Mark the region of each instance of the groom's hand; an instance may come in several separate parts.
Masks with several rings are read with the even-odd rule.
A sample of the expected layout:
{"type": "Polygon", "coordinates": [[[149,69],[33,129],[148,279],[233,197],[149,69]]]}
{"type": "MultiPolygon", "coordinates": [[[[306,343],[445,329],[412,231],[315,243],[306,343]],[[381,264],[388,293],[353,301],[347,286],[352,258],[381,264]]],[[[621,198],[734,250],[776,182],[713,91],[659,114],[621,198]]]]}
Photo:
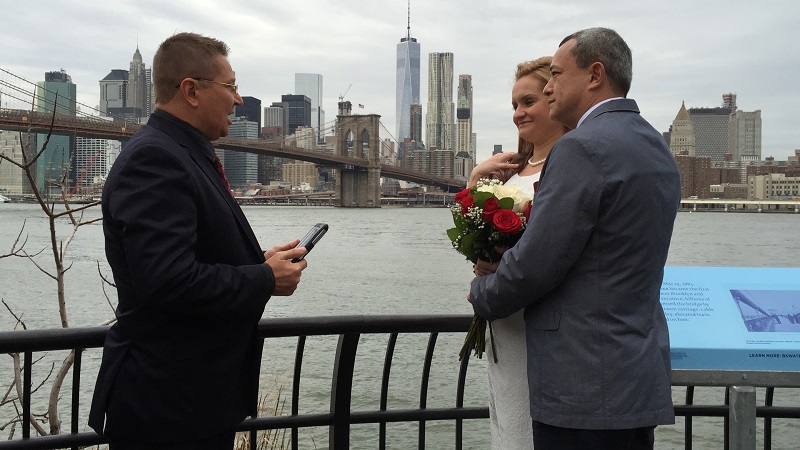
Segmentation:
{"type": "Polygon", "coordinates": [[[478,259],[476,263],[473,267],[473,271],[476,276],[483,276],[495,273],[499,265],[499,261],[494,263],[489,262],[484,260],[478,259]]]}

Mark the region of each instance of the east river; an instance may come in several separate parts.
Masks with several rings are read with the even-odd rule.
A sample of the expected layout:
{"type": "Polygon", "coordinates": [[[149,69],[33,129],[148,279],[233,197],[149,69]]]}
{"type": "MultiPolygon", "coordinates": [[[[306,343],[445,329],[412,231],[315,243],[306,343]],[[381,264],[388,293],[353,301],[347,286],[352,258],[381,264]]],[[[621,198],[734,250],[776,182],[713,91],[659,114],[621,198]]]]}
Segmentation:
{"type": "MultiPolygon", "coordinates": [[[[465,297],[472,274],[470,264],[452,249],[444,231],[453,225],[448,208],[345,209],[329,207],[253,206],[243,208],[263,248],[301,237],[316,222],[327,222],[331,228],[308,258],[309,263],[297,292],[291,297],[273,297],[267,305],[264,317],[370,314],[472,314],[465,297]]],[[[677,219],[667,265],[697,266],[798,267],[800,214],[681,212],[677,219]]],[[[71,327],[98,325],[114,314],[103,294],[103,284],[97,269],[110,278],[111,271],[105,260],[100,222],[79,228],[68,249],[66,259],[71,266],[66,278],[67,314],[71,327]]],[[[31,328],[60,327],[55,282],[24,258],[0,258],[0,297],[31,328]]],[[[53,269],[47,222],[37,204],[0,204],[0,255],[8,253],[21,230],[27,253],[39,253],[34,259],[45,269],[53,269]]],[[[300,394],[300,413],[326,412],[329,407],[330,378],[336,342],[334,337],[320,337],[307,340],[300,394]]],[[[390,384],[389,408],[417,408],[426,336],[401,336],[396,349],[390,384]]],[[[380,376],[387,336],[364,336],[359,346],[354,385],[354,409],[378,408],[380,376]]],[[[440,336],[434,360],[428,407],[453,407],[460,336],[440,336]]],[[[295,340],[270,340],[265,343],[262,388],[272,402],[289,397],[295,340]]],[[[694,420],[694,448],[722,448],[723,425],[720,417],[694,420]]],[[[485,360],[474,360],[469,367],[466,405],[485,405],[485,360]]],[[[800,421],[774,420],[772,449],[794,449],[800,439],[800,421]]],[[[418,424],[388,424],[388,448],[415,448],[418,424]]],[[[427,422],[427,449],[453,448],[454,424],[427,422]]],[[[488,449],[488,420],[465,421],[465,449],[488,449]]],[[[657,449],[683,448],[683,420],[673,427],[657,428],[657,449]]],[[[354,426],[353,448],[377,448],[377,425],[354,426]]],[[[300,448],[327,448],[327,428],[300,430],[300,448]]],[[[88,403],[100,352],[86,351],[82,389],[88,403]]],[[[716,388],[697,389],[696,403],[723,404],[723,390],[716,388]]],[[[785,389],[776,391],[776,405],[800,405],[798,391],[785,389]]],[[[7,390],[11,357],[0,354],[0,390],[7,390]]],[[[5,306],[0,306],[0,331],[12,330],[15,321],[5,306]]],[[[65,239],[72,228],[64,218],[58,224],[59,241],[65,239]]],[[[0,426],[8,419],[8,406],[0,407],[0,426]]],[[[62,419],[68,427],[68,407],[62,406],[62,419]]],[[[676,402],[682,402],[683,388],[675,388],[676,402]]],[[[98,209],[86,213],[85,218],[98,216],[98,209]]],[[[763,391],[758,391],[758,402],[763,404],[763,391]]],[[[759,446],[763,422],[759,420],[759,446]]],[[[114,302],[113,289],[106,289],[114,302]]],[[[0,440],[7,437],[7,432],[0,432],[0,440]]]]}

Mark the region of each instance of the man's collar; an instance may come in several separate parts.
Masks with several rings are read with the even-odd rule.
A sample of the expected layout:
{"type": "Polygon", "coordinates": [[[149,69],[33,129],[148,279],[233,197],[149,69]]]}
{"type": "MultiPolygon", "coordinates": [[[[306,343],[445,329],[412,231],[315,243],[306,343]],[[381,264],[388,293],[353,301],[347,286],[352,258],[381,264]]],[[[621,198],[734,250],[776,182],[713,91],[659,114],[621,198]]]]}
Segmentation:
{"type": "Polygon", "coordinates": [[[576,126],[576,128],[580,126],[583,122],[590,114],[592,112],[596,109],[603,104],[613,100],[623,99],[625,97],[612,97],[614,98],[609,98],[599,102],[594,105],[587,110],[581,117],[576,126]]]}

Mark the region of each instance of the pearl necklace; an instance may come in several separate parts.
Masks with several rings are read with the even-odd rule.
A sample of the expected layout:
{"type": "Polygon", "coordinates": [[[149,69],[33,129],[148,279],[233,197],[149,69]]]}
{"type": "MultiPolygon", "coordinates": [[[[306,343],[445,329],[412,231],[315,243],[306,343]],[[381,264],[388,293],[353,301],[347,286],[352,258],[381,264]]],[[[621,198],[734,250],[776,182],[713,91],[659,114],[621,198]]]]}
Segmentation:
{"type": "Polygon", "coordinates": [[[547,157],[544,158],[535,162],[530,159],[532,159],[531,157],[528,161],[528,164],[533,167],[537,166],[545,162],[547,158],[547,157]]]}

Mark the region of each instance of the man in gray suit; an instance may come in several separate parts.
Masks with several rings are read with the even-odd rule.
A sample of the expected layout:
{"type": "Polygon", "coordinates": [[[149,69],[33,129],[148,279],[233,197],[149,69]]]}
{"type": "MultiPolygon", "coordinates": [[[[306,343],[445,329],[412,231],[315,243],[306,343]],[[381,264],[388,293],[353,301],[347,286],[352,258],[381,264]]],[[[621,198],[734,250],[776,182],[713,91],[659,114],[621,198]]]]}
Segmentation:
{"type": "Polygon", "coordinates": [[[630,48],[614,30],[595,28],[576,32],[563,40],[551,64],[552,79],[543,90],[549,101],[551,118],[572,129],[555,144],[543,169],[527,229],[517,245],[505,252],[495,274],[474,278],[469,298],[478,314],[489,320],[505,317],[524,307],[525,313],[529,380],[535,449],[653,449],[655,425],[675,423],[671,395],[669,338],[666,320],[659,301],[660,287],[681,191],[678,168],[662,136],[640,116],[636,102],[626,98],[633,74],[630,48]]]}

